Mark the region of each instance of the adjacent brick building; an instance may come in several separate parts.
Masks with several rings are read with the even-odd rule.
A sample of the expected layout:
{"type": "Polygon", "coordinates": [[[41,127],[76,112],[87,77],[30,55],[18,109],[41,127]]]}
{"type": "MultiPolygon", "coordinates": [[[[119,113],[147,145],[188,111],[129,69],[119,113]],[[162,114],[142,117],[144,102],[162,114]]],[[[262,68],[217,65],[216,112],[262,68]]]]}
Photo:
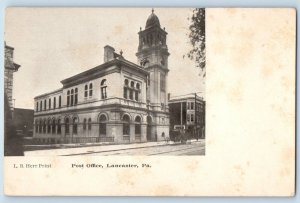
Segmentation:
{"type": "Polygon", "coordinates": [[[191,137],[198,138],[205,138],[205,102],[203,98],[198,96],[195,94],[191,94],[183,96],[176,96],[170,97],[168,103],[169,103],[170,119],[170,131],[178,131],[181,129],[183,129],[185,133],[189,133],[191,137]]]}

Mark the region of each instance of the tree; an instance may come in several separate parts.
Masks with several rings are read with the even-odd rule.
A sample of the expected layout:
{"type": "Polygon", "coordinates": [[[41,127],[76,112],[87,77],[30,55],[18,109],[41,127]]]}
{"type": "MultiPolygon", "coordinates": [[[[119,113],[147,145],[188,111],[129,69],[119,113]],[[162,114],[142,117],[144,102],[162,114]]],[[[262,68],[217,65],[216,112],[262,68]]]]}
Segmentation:
{"type": "Polygon", "coordinates": [[[192,48],[187,54],[188,58],[192,59],[190,60],[195,60],[196,64],[197,67],[201,68],[201,71],[204,72],[203,77],[205,77],[206,57],[205,36],[205,8],[196,8],[194,9],[193,10],[193,14],[191,18],[190,17],[191,24],[189,27],[190,32],[189,35],[190,42],[192,46],[192,48]]]}

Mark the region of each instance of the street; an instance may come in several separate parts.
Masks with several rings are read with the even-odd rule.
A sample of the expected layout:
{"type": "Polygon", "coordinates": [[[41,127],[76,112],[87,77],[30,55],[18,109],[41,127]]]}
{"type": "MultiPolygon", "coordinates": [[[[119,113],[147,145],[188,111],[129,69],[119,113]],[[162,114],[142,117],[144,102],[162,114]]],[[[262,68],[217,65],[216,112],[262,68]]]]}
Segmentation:
{"type": "Polygon", "coordinates": [[[158,142],[136,143],[130,144],[110,145],[90,146],[85,146],[78,148],[53,149],[42,150],[30,151],[25,152],[25,156],[44,156],[42,155],[49,156],[81,156],[85,155],[92,156],[103,156],[126,155],[142,155],[149,156],[160,155],[158,156],[165,155],[177,156],[184,155],[205,155],[205,140],[199,141],[194,141],[190,143],[186,144],[158,142]]]}
{"type": "MultiPolygon", "coordinates": [[[[167,145],[148,147],[142,148],[126,149],[122,149],[113,151],[103,152],[97,152],[97,150],[91,151],[87,151],[87,153],[79,154],[73,154],[76,155],[98,155],[102,156],[119,155],[143,155],[147,156],[158,155],[205,155],[205,148],[204,144],[197,143],[193,143],[191,144],[179,144],[167,145]]],[[[72,154],[68,155],[72,157],[72,154]]]]}

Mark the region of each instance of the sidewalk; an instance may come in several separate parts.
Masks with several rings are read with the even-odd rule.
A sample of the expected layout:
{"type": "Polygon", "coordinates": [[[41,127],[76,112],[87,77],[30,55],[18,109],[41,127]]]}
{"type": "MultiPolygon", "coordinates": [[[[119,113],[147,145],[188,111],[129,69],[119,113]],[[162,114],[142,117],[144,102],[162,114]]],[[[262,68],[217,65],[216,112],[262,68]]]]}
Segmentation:
{"type": "MultiPolygon", "coordinates": [[[[158,142],[153,142],[137,143],[123,144],[103,145],[103,144],[88,146],[92,144],[87,143],[86,145],[72,144],[61,145],[63,146],[72,148],[56,149],[37,150],[33,151],[25,151],[24,154],[26,156],[63,156],[81,154],[86,154],[98,152],[99,154],[100,152],[117,151],[131,149],[145,148],[150,147],[178,144],[171,141],[167,143],[165,141],[162,141],[158,142]],[[70,146],[74,146],[74,148],[73,148],[70,146]]],[[[197,142],[196,140],[191,140],[191,142],[197,142]]],[[[204,142],[204,140],[199,140],[198,142],[204,142]]]]}

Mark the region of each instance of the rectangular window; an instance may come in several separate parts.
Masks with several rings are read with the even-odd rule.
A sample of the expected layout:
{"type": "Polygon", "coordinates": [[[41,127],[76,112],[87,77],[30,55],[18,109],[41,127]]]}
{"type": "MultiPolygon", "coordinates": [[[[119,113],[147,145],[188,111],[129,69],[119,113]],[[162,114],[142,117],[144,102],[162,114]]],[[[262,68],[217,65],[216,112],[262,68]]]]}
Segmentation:
{"type": "Polygon", "coordinates": [[[194,104],[195,103],[191,102],[191,107],[192,111],[194,108],[194,104]]]}
{"type": "Polygon", "coordinates": [[[92,97],[93,93],[93,84],[91,82],[89,85],[89,97],[92,97]]]}
{"type": "Polygon", "coordinates": [[[190,109],[190,104],[191,103],[187,102],[187,109],[190,109]]]}
{"type": "Polygon", "coordinates": [[[54,101],[53,106],[54,110],[56,107],[56,97],[54,97],[54,101]]]}
{"type": "Polygon", "coordinates": [[[127,98],[127,89],[128,88],[124,87],[124,93],[123,91],[124,94],[123,96],[126,100],[127,98]]]}
{"type": "Polygon", "coordinates": [[[75,105],[77,105],[78,101],[78,94],[75,94],[75,105]]]}
{"type": "Polygon", "coordinates": [[[195,115],[191,114],[191,122],[194,122],[194,116],[195,115]]]}
{"type": "Polygon", "coordinates": [[[133,90],[130,90],[130,94],[129,97],[132,101],[133,99],[133,90]]]}
{"type": "Polygon", "coordinates": [[[49,98],[49,109],[51,109],[51,98],[49,98]]]}
{"type": "Polygon", "coordinates": [[[71,94],[71,106],[73,106],[74,102],[73,98],[74,96],[75,95],[71,94]]]}
{"type": "Polygon", "coordinates": [[[67,106],[69,106],[70,102],[70,96],[67,96],[67,106]]]}
{"type": "Polygon", "coordinates": [[[61,96],[59,96],[59,109],[61,106],[61,96]]]}

